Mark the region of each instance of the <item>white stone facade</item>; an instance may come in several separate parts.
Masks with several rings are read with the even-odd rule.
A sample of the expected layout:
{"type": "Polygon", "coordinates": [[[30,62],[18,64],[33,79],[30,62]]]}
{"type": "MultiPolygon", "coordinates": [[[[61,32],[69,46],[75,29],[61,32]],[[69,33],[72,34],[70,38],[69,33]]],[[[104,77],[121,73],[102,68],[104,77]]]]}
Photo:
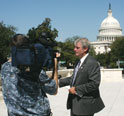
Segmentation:
{"type": "Polygon", "coordinates": [[[110,47],[111,43],[117,39],[115,38],[121,37],[123,36],[121,26],[120,28],[120,24],[117,19],[115,19],[112,15],[111,5],[109,4],[108,16],[103,20],[100,27],[98,36],[97,37],[97,41],[95,42],[91,42],[92,47],[93,46],[96,53],[96,54],[101,53],[99,54],[103,53],[108,52],[111,50],[110,47]]]}
{"type": "Polygon", "coordinates": [[[96,53],[97,54],[105,53],[110,51],[111,50],[109,46],[110,46],[111,42],[103,42],[105,41],[101,42],[102,41],[98,42],[99,41],[95,42],[92,42],[91,45],[93,46],[96,53]]]}

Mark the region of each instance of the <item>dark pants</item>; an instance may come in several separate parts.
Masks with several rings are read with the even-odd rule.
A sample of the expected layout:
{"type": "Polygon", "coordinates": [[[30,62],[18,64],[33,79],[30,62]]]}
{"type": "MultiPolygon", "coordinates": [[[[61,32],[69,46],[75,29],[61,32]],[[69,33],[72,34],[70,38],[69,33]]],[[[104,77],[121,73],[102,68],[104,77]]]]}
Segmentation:
{"type": "Polygon", "coordinates": [[[71,112],[71,116],[94,116],[94,114],[86,115],[76,115],[71,112]]]}
{"type": "Polygon", "coordinates": [[[79,115],[71,114],[71,116],[93,116],[95,114],[87,115],[79,115]]]}

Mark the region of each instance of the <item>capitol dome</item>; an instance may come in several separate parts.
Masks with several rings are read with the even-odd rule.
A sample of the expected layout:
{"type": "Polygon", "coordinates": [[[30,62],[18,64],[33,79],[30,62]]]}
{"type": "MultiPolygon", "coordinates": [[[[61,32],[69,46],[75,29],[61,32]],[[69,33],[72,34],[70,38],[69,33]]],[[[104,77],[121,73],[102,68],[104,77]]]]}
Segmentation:
{"type": "Polygon", "coordinates": [[[97,37],[97,41],[95,42],[91,42],[92,47],[93,46],[96,53],[97,54],[106,53],[112,50],[111,49],[110,47],[113,42],[120,37],[124,37],[124,35],[122,33],[122,29],[121,29],[119,21],[112,16],[111,4],[109,4],[108,16],[103,20],[100,26],[99,32],[97,37]]]}
{"type": "Polygon", "coordinates": [[[117,29],[121,29],[120,26],[119,21],[118,23],[117,19],[115,19],[112,15],[112,10],[109,10],[108,15],[108,17],[104,19],[102,23],[101,24],[100,30],[101,29],[108,29],[112,28],[117,29]]]}
{"type": "Polygon", "coordinates": [[[108,13],[107,19],[106,17],[103,21],[102,20],[101,26],[99,30],[99,35],[122,35],[122,30],[119,23],[117,19],[116,19],[112,16],[112,12],[111,8],[109,8],[108,13]]]}
{"type": "Polygon", "coordinates": [[[102,21],[99,31],[99,34],[97,38],[98,41],[113,41],[117,38],[115,37],[118,37],[122,36],[122,29],[121,29],[119,21],[112,16],[112,14],[111,5],[109,4],[108,16],[102,21]]]}

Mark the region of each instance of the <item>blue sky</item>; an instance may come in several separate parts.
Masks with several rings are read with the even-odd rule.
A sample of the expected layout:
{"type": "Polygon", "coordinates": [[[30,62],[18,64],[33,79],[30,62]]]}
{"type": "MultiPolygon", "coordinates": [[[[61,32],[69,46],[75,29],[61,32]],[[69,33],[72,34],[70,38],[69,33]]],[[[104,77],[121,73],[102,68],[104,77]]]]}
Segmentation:
{"type": "Polygon", "coordinates": [[[18,29],[17,33],[27,34],[28,30],[32,28],[32,27],[36,27],[40,24],[46,19],[44,18],[49,18],[53,21],[51,21],[52,28],[56,28],[59,32],[58,34],[59,36],[55,39],[58,41],[63,41],[69,37],[77,36],[86,37],[91,41],[96,41],[96,37],[98,34],[98,30],[100,27],[102,20],[107,17],[107,12],[109,7],[109,3],[111,3],[111,7],[112,9],[113,15],[120,23],[121,28],[124,29],[124,0],[0,0],[0,21],[3,21],[5,25],[10,25],[14,26],[18,29]]]}

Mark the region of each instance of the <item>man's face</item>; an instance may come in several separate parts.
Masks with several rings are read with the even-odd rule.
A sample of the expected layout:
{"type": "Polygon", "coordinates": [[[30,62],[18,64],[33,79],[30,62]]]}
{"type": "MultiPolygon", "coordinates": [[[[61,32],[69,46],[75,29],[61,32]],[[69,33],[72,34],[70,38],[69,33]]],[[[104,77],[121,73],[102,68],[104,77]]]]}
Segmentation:
{"type": "Polygon", "coordinates": [[[74,49],[75,55],[79,57],[80,58],[81,58],[85,55],[87,50],[89,49],[87,48],[82,48],[81,42],[79,42],[75,45],[74,49]]]}

